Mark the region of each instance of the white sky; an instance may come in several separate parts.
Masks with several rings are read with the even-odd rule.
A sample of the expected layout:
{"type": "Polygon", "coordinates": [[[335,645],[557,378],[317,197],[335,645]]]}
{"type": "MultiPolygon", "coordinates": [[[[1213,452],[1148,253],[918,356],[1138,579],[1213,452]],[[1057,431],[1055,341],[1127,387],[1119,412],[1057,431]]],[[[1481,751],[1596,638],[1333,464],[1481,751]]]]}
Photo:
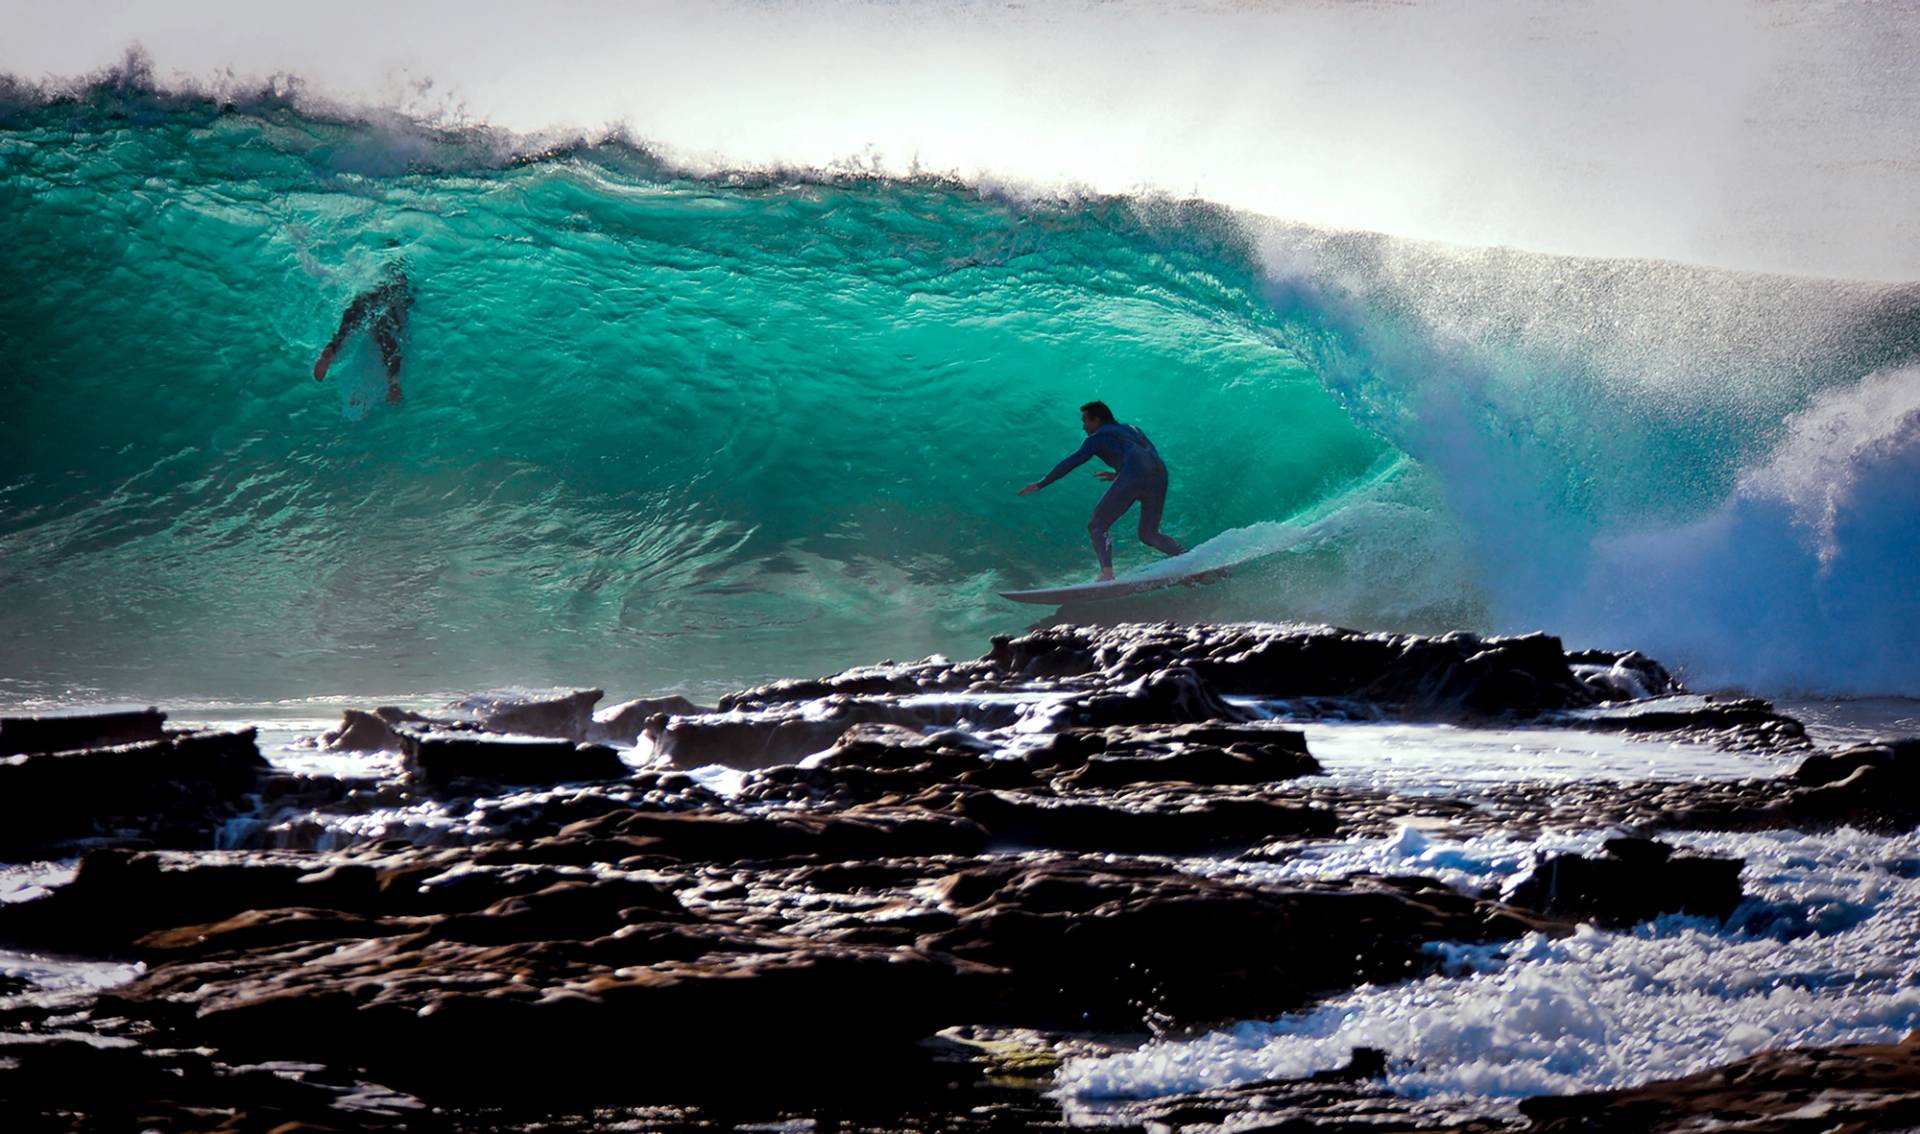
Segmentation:
{"type": "Polygon", "coordinates": [[[142,45],[162,80],[293,74],[329,98],[484,120],[515,130],[599,130],[616,123],[692,165],[824,164],[852,157],[1030,185],[1168,190],[1298,220],[1463,242],[1593,254],[1644,255],[1805,273],[1920,279],[1920,0],[1779,4],[1758,0],[1625,0],[1581,5],[1504,0],[1395,3],[960,3],[532,2],[352,0],[298,7],[218,0],[0,0],[0,70],[31,80],[87,74],[142,45]]]}

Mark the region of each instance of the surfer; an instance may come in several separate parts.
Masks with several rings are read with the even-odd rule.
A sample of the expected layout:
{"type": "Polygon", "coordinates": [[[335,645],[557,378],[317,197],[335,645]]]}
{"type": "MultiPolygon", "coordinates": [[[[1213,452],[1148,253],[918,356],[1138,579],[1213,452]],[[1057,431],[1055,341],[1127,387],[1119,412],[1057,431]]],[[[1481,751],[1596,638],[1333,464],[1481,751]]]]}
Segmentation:
{"type": "Polygon", "coordinates": [[[1100,566],[1099,582],[1113,580],[1111,526],[1137,501],[1141,507],[1138,531],[1141,541],[1169,556],[1184,554],[1186,547],[1159,530],[1168,484],[1168,471],[1150,440],[1139,428],[1117,422],[1105,402],[1093,401],[1081,406],[1081,424],[1088,438],[1076,451],[1058,463],[1044,478],[1018,489],[1020,497],[1041,490],[1096,455],[1113,470],[1096,473],[1097,477],[1112,483],[1096,505],[1087,526],[1100,566]]]}
{"type": "MultiPolygon", "coordinates": [[[[357,296],[344,311],[336,333],[323,349],[314,365],[313,372],[316,381],[324,380],[335,357],[346,338],[362,325],[367,325],[380,353],[388,378],[387,402],[396,404],[402,400],[399,375],[403,358],[402,343],[413,298],[410,282],[398,258],[388,261],[380,283],[357,296]]],[[[386,247],[395,249],[399,242],[389,240],[386,247]]]]}

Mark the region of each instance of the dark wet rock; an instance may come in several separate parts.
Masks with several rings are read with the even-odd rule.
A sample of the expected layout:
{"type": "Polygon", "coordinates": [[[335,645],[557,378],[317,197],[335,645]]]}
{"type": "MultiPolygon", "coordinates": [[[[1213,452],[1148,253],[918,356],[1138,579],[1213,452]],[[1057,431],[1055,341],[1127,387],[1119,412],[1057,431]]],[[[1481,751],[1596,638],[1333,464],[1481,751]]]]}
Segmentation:
{"type": "Polygon", "coordinates": [[[733,693],[719,699],[718,708],[724,712],[817,700],[828,697],[878,697],[903,695],[932,690],[953,688],[950,663],[934,659],[905,665],[883,664],[878,666],[858,667],[827,677],[804,679],[785,679],[733,693]]]}
{"type": "MultiPolygon", "coordinates": [[[[0,1037],[76,1028],[134,1040],[145,1063],[96,1067],[136,1101],[102,1103],[95,1129],[439,1128],[477,1130],[710,1129],[801,1120],[839,1129],[1012,1131],[1059,1126],[1045,1071],[1011,1089],[982,1048],[934,1037],[1018,1031],[1054,1051],[1295,1010],[1364,982],[1393,982],[1433,971],[1441,942],[1489,942],[1677,911],[1718,916],[1740,900],[1738,862],[1677,853],[1645,837],[1660,831],[1912,822],[1909,750],[1888,744],[1810,758],[1793,777],[1719,782],[1478,783],[1454,792],[1398,791],[1323,778],[1299,731],[1263,716],[1527,722],[1791,748],[1795,725],[1761,703],[1684,698],[1659,664],[1635,654],[1564,652],[1552,637],[1423,637],[1277,627],[1156,625],[1049,629],[997,640],[984,658],[882,665],[742,691],[712,710],[673,697],[626,703],[586,718],[597,691],[517,698],[442,719],[390,709],[348,712],[330,747],[409,750],[404,775],[391,759],[363,761],[368,777],[251,775],[258,814],[224,829],[223,846],[339,846],[337,850],[96,851],[50,896],[0,905],[0,940],[13,947],[144,962],[146,974],[120,989],[0,1002],[0,1037]],[[1285,861],[1330,839],[1611,829],[1633,832],[1593,858],[1550,860],[1505,903],[1420,878],[1371,876],[1280,883],[1248,860],[1285,861]],[[570,767],[579,734],[631,742],[640,733],[678,766],[726,763],[747,773],[726,800],[675,767],[630,771],[605,747],[591,783],[570,767]],[[282,1095],[253,1094],[245,1068],[295,1068],[282,1095]],[[396,1107],[356,1122],[344,1100],[365,1096],[396,1107]],[[556,735],[514,741],[499,731],[533,727],[556,735]]],[[[1295,1080],[1112,1105],[1115,1126],[1486,1131],[1499,1120],[1385,1092],[1385,1056],[1360,1051],[1351,1065],[1295,1080]]],[[[91,1055],[66,1047],[34,1066],[85,1076],[91,1055]]],[[[55,1128],[80,1096],[53,1092],[30,1104],[55,1128]]],[[[19,1068],[0,1050],[0,1097],[14,1099],[19,1068]]]]}
{"type": "Polygon", "coordinates": [[[1039,789],[1094,791],[1148,783],[1261,784],[1320,772],[1298,729],[1266,724],[1206,723],[1164,726],[1110,726],[1101,729],[1069,728],[1013,755],[1003,754],[993,738],[950,728],[927,733],[897,725],[855,724],[806,767],[783,765],[762,769],[743,787],[742,800],[841,805],[904,797],[944,785],[1002,789],[1039,789]]]}
{"type": "Polygon", "coordinates": [[[1920,785],[1920,739],[1906,739],[1851,746],[1834,752],[1808,756],[1791,775],[1793,782],[1803,787],[1826,787],[1854,781],[1864,769],[1873,769],[1887,775],[1886,785],[1908,787],[1920,785]]]}
{"type": "Polygon", "coordinates": [[[1187,667],[1218,692],[1276,698],[1330,698],[1364,702],[1396,714],[1444,719],[1512,719],[1598,703],[1602,698],[1575,676],[1558,639],[1542,634],[1485,638],[1464,633],[1430,637],[1363,633],[1344,629],[1153,624],[1094,628],[1074,626],[1051,627],[1018,637],[994,638],[992,651],[977,663],[956,668],[955,679],[1055,681],[1099,677],[1104,686],[1117,687],[1170,667],[1187,667]]]}
{"type": "Polygon", "coordinates": [[[97,748],[0,757],[0,849],[15,854],[42,852],[61,841],[106,838],[141,841],[164,846],[211,846],[218,826],[238,813],[268,767],[256,749],[254,729],[182,733],[161,739],[97,748]]]}
{"type": "MultiPolygon", "coordinates": [[[[803,856],[826,861],[847,861],[907,855],[977,854],[986,847],[988,834],[969,818],[912,807],[868,806],[823,814],[801,811],[753,814],[713,809],[683,812],[618,811],[575,824],[529,848],[533,861],[612,862],[631,860],[666,860],[678,862],[733,862],[777,860],[803,856]]],[[[509,859],[524,852],[507,851],[509,859]]]]}
{"type": "Polygon", "coordinates": [[[1649,734],[1665,734],[1676,740],[1706,744],[1724,751],[1789,751],[1811,747],[1801,722],[1776,712],[1772,703],[1756,698],[1723,699],[1683,697],[1612,706],[1573,713],[1561,720],[1589,730],[1649,734]]]}
{"type": "Polygon", "coordinates": [[[899,725],[855,723],[808,766],[778,765],[758,771],[745,782],[739,796],[741,803],[786,802],[822,806],[844,806],[890,800],[899,801],[941,784],[987,782],[1030,787],[1038,782],[1027,761],[993,757],[996,747],[977,736],[953,728],[926,733],[899,725]]]}
{"type": "Polygon", "coordinates": [[[912,846],[909,815],[836,815],[828,827],[866,826],[867,856],[839,861],[789,859],[748,873],[695,865],[668,872],[542,861],[562,843],[603,851],[631,841],[688,852],[785,838],[780,850],[821,848],[828,830],[754,834],[751,820],[692,838],[680,817],[636,815],[573,829],[552,840],[452,851],[279,855],[94,854],[72,884],[43,900],[0,909],[0,936],[140,957],[148,974],[98,997],[98,1011],[165,1031],[169,1045],[207,1050],[228,1061],[302,1060],[333,1068],[364,1068],[378,1083],[428,1099],[676,1099],[736,1090],[739,1061],[769,1062],[768,1080],[804,1094],[848,1090],[847,1067],[927,1074],[921,1040],[957,1023],[1137,1028],[1150,1022],[1207,1022],[1295,1007],[1319,992],[1422,972],[1434,962],[1424,942],[1505,938],[1552,924],[1424,880],[1367,878],[1287,886],[1205,877],[1114,856],[1018,858],[874,856],[878,838],[912,846]],[[673,1022],[607,1044],[609,1030],[635,1019],[673,1022]],[[795,1036],[820,1048],[796,1055],[795,1036]]]}
{"type": "Polygon", "coordinates": [[[1920,1125],[1920,1043],[1900,1043],[1767,1051],[1702,1073],[1624,1090],[1532,1098],[1520,1102],[1533,1133],[1556,1134],[1608,1130],[1630,1130],[1658,1134],[1824,1134],[1905,1129],[1920,1125]]]}
{"type": "Polygon", "coordinates": [[[153,707],[120,707],[0,716],[0,756],[106,747],[161,739],[165,713],[153,707]]]}
{"type": "Polygon", "coordinates": [[[123,952],[143,935],[172,927],[218,921],[251,910],[316,907],[363,913],[376,912],[377,879],[371,870],[335,871],[333,863],[310,856],[256,852],[206,852],[191,856],[176,852],[136,852],[114,849],[93,851],[83,858],[74,880],[45,897],[29,902],[0,905],[0,939],[80,954],[123,952]]]}
{"type": "Polygon", "coordinates": [[[1603,925],[1624,926],[1673,912],[1725,919],[1744,897],[1738,877],[1745,864],[1740,859],[1677,853],[1672,847],[1646,838],[1617,838],[1606,841],[1604,856],[1554,855],[1539,863],[1508,890],[1507,902],[1546,915],[1587,919],[1603,925]]]}
{"type": "Polygon", "coordinates": [[[1266,637],[1233,654],[1209,657],[1207,665],[1195,665],[1225,690],[1271,696],[1331,696],[1357,699],[1395,707],[1404,713],[1439,717],[1514,718],[1589,702],[1591,695],[1573,676],[1557,638],[1539,634],[1508,638],[1484,638],[1460,633],[1431,638],[1405,635],[1367,635],[1339,629],[1266,637]]]}
{"type": "Polygon", "coordinates": [[[340,727],[323,733],[318,739],[318,747],[341,751],[403,751],[403,742],[400,729],[411,726],[434,727],[452,722],[439,722],[420,714],[389,706],[383,706],[371,710],[345,709],[340,727]]]}
{"type": "Polygon", "coordinates": [[[1586,781],[1547,785],[1502,785],[1485,790],[1481,813],[1470,822],[1495,829],[1526,831],[1555,827],[1564,829],[1622,827],[1649,833],[1674,830],[1741,831],[1826,828],[1845,825],[1886,832],[1907,831],[1920,821],[1920,802],[1908,777],[1915,741],[1856,746],[1839,752],[1810,755],[1792,774],[1770,779],[1625,783],[1586,781]]]}
{"type": "Polygon", "coordinates": [[[252,1049],[333,1066],[364,1067],[376,1080],[428,1099],[457,1099],[469,1105],[632,1099],[667,1101],[720,1097],[740,1090],[740,1065],[752,1065],[755,1090],[776,1089],[791,1100],[843,1093],[848,1068],[858,1066],[861,1079],[909,1074],[924,1058],[914,1043],[956,1015],[970,991],[956,964],[908,949],[850,946],[813,949],[693,929],[666,934],[631,933],[584,942],[478,942],[392,938],[364,942],[317,965],[313,948],[163,967],[110,997],[121,1009],[169,1023],[215,1050],[252,1049]],[[662,1026],[631,1028],[636,1019],[662,1026]]]}
{"type": "Polygon", "coordinates": [[[146,1049],[129,1039],[63,1030],[0,1036],[0,1086],[9,1134],[68,1134],[132,1130],[158,1130],[247,1132],[392,1131],[436,1132],[456,1130],[456,1124],[419,1101],[318,1065],[281,1062],[266,1064],[225,1064],[200,1051],[146,1049]]]}
{"type": "MultiPolygon", "coordinates": [[[[536,737],[584,742],[603,738],[589,735],[599,728],[592,709],[603,694],[598,689],[563,689],[544,692],[510,691],[471,696],[456,703],[444,714],[425,714],[392,706],[344,710],[341,725],[320,735],[317,746],[338,751],[407,751],[410,736],[433,733],[536,737]]],[[[685,703],[683,698],[668,698],[653,703],[670,706],[685,703]]],[[[631,702],[616,708],[629,711],[643,702],[631,702]]],[[[624,723],[629,716],[621,715],[614,718],[624,723]]]]}
{"type": "Polygon", "coordinates": [[[579,743],[564,739],[462,733],[401,731],[407,768],[422,780],[434,784],[445,784],[458,779],[475,779],[504,784],[531,784],[618,779],[629,772],[616,751],[604,745],[579,743]]]}
{"type": "Polygon", "coordinates": [[[530,690],[511,689],[467,696],[450,707],[458,716],[493,732],[584,741],[593,723],[593,708],[605,693],[599,689],[564,689],[530,690]]]}
{"type": "MultiPolygon", "coordinates": [[[[1053,626],[1023,635],[995,637],[989,653],[974,661],[871,668],[808,681],[774,683],[721,699],[721,709],[747,708],[840,695],[878,696],[931,691],[987,691],[1023,687],[1056,688],[1108,695],[1165,670],[1187,670],[1215,694],[1245,694],[1278,699],[1321,698],[1369,704],[1401,715],[1510,719],[1616,699],[1620,686],[1592,675],[1602,657],[1610,667],[1628,655],[1588,653],[1582,667],[1588,680],[1576,677],[1557,639],[1542,634],[1487,638],[1462,633],[1433,637],[1360,633],[1352,630],[1248,625],[1131,624],[1105,627],[1053,626]]],[[[1621,662],[1635,679],[1658,684],[1657,665],[1621,662]]]]}
{"type": "Polygon", "coordinates": [[[1039,792],[969,790],[935,795],[920,801],[927,804],[940,803],[984,828],[995,848],[1082,850],[1108,849],[1128,853],[1188,854],[1229,852],[1280,839],[1329,837],[1339,825],[1333,812],[1292,802],[1229,792],[1197,790],[1138,791],[1097,798],[1039,792]]]}
{"type": "Polygon", "coordinates": [[[673,696],[634,699],[593,712],[585,740],[626,746],[634,744],[641,735],[650,719],[657,715],[689,717],[712,713],[717,710],[700,706],[682,696],[673,696]]]}
{"type": "MultiPolygon", "coordinates": [[[[1321,766],[1308,752],[1303,734],[1296,729],[1262,726],[1191,725],[1159,730],[1110,728],[1095,734],[1068,734],[1062,741],[1098,739],[1099,747],[1087,753],[1078,767],[1057,778],[1056,787],[1085,789],[1103,789],[1150,782],[1179,782],[1214,785],[1270,783],[1322,772],[1321,766]]],[[[1056,753],[1064,744],[1047,751],[1056,753]]]]}
{"type": "MultiPolygon", "coordinates": [[[[788,763],[827,748],[858,720],[851,713],[840,713],[828,719],[810,719],[795,712],[772,711],[688,717],[659,715],[647,727],[645,737],[651,741],[655,755],[668,758],[683,768],[715,764],[742,769],[762,768],[788,763]]],[[[910,722],[919,720],[911,712],[885,707],[875,710],[877,720],[893,715],[910,722]]]]}
{"type": "Polygon", "coordinates": [[[740,769],[758,769],[783,764],[826,750],[857,724],[890,724],[918,730],[946,728],[964,723],[979,728],[1003,727],[1017,719],[1017,705],[944,702],[906,705],[890,698],[871,696],[833,695],[799,707],[779,705],[769,708],[695,716],[656,716],[646,728],[656,754],[668,757],[678,766],[693,767],[716,763],[740,769]]]}
{"type": "Polygon", "coordinates": [[[1791,776],[1794,787],[1786,796],[1786,809],[1795,820],[1803,823],[1848,824],[1878,830],[1904,830],[1920,821],[1920,738],[1854,746],[1834,753],[1810,755],[1791,776]]]}
{"type": "Polygon", "coordinates": [[[1214,721],[1244,721],[1255,719],[1257,713],[1227,703],[1216,689],[1190,667],[1172,666],[1152,672],[1117,689],[1073,698],[1060,707],[1055,718],[1059,724],[1085,728],[1099,728],[1117,725],[1148,725],[1214,721]]]}
{"type": "Polygon", "coordinates": [[[1581,650],[1568,653],[1568,661],[1577,679],[1602,703],[1644,700],[1679,693],[1680,685],[1660,663],[1636,651],[1581,650]]]}
{"type": "Polygon", "coordinates": [[[1307,1077],[1309,1082],[1324,1083],[1359,1082],[1382,1078],[1388,1073],[1388,1053],[1382,1049],[1370,1047],[1356,1047],[1351,1050],[1349,1061],[1343,1066],[1313,1073],[1307,1077]]]}
{"type": "Polygon", "coordinates": [[[1435,962],[1420,946],[1430,940],[1485,941],[1516,936],[1551,924],[1459,893],[1431,880],[1359,877],[1332,882],[1269,886],[1176,873],[1145,862],[1073,860],[983,862],[956,870],[938,883],[944,902],[961,916],[954,929],[923,939],[923,946],[1006,972],[997,1002],[972,1009],[1026,1025],[1135,1029],[1151,1021],[1194,1024],[1276,1014],[1297,1008],[1319,993],[1368,981],[1395,981],[1421,974],[1435,962]]]}
{"type": "Polygon", "coordinates": [[[600,689],[507,689],[494,693],[479,693],[453,702],[449,708],[463,720],[469,720],[494,733],[514,733],[528,737],[555,737],[569,741],[586,741],[593,719],[593,708],[606,693],[600,689]]]}

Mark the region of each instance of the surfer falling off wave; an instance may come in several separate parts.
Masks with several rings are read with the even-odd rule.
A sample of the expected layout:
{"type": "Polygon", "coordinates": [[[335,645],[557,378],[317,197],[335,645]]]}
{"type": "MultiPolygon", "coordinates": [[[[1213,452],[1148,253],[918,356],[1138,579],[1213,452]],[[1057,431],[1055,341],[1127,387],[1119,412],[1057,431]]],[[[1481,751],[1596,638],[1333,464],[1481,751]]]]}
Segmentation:
{"type": "Polygon", "coordinates": [[[1094,400],[1080,407],[1081,422],[1088,439],[1073,453],[1058,463],[1046,476],[1017,490],[1020,497],[1041,490],[1096,455],[1114,471],[1097,472],[1098,478],[1112,482],[1095,507],[1087,525],[1100,566],[1099,582],[1113,580],[1111,526],[1137,502],[1141,505],[1138,532],[1141,541],[1169,556],[1184,554],[1185,546],[1159,530],[1168,486],[1168,471],[1150,440],[1139,428],[1117,422],[1106,403],[1094,400]]]}

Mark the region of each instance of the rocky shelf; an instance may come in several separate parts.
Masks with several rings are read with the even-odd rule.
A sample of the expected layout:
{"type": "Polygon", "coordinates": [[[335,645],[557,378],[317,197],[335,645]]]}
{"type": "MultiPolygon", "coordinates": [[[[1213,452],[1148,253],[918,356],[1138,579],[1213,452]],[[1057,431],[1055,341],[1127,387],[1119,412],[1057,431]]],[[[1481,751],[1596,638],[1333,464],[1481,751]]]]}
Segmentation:
{"type": "MultiPolygon", "coordinates": [[[[1553,637],[1409,636],[1298,628],[1160,625],[1048,629],[997,640],[981,659],[880,665],[744,690],[709,708],[671,697],[594,710],[599,690],[471,700],[437,714],[355,709],[315,747],[394,753],[394,776],[354,782],[269,768],[248,732],[171,732],[153,709],[0,719],[0,846],[13,862],[78,857],[73,878],[39,898],[0,906],[0,943],[17,950],[140,963],[138,976],[109,988],[58,993],[0,986],[0,1104],[7,1130],[671,1130],[810,1121],[820,1128],[1029,1130],[1062,1124],[1047,1074],[1064,1054],[1299,1009],[1333,993],[1432,972],[1437,942],[1493,942],[1680,913],[1724,918],[1742,898],[1739,860],[1675,852],[1662,831],[1856,826],[1905,831],[1920,820],[1920,742],[1898,741],[1823,752],[1765,702],[1694,698],[1639,654],[1566,653],[1553,637]],[[1292,722],[1326,717],[1629,730],[1798,756],[1791,775],[1720,782],[1500,784],[1471,799],[1328,786],[1298,727],[1272,719],[1278,705],[1292,722]],[[1384,833],[1412,819],[1461,831],[1617,828],[1603,854],[1552,857],[1506,894],[1467,893],[1432,877],[1369,875],[1279,884],[1245,868],[1305,842],[1384,833]],[[326,841],[280,815],[423,809],[464,819],[410,836],[326,841]],[[686,773],[712,763],[739,770],[738,790],[720,794],[686,773]]],[[[1722,1070],[1627,1091],[1535,1099],[1506,1114],[1407,1100],[1385,1091],[1380,1051],[1310,1078],[1121,1104],[1105,1119],[1120,1129],[1500,1130],[1851,1130],[1920,1122],[1920,1045],[1770,1051],[1722,1070]]]]}

